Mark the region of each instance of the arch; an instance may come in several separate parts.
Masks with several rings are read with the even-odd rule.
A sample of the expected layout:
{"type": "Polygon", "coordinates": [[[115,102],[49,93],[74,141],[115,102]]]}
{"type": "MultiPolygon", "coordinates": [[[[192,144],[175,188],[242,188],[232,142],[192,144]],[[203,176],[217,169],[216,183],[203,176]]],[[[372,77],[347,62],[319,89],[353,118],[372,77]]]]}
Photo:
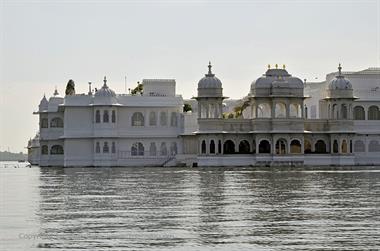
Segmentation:
{"type": "Polygon", "coordinates": [[[368,120],[380,120],[380,112],[378,107],[373,105],[368,108],[368,120]]]}
{"type": "Polygon", "coordinates": [[[144,156],[144,147],[142,143],[140,142],[136,142],[132,144],[131,151],[131,155],[134,156],[144,156]]]}
{"type": "Polygon", "coordinates": [[[333,145],[333,153],[338,153],[339,148],[338,145],[338,141],[336,140],[334,140],[333,145]]]}
{"type": "Polygon", "coordinates": [[[305,139],[304,142],[304,153],[307,154],[311,153],[312,151],[311,144],[309,140],[305,139]]]}
{"type": "Polygon", "coordinates": [[[96,153],[100,153],[100,142],[96,142],[95,151],[96,153]]]}
{"type": "Polygon", "coordinates": [[[326,144],[323,140],[317,140],[317,142],[315,144],[315,153],[327,153],[327,149],[326,144]]]}
{"type": "Polygon", "coordinates": [[[104,123],[108,123],[109,121],[109,114],[108,110],[104,110],[103,113],[103,121],[104,123]]]}
{"type": "Polygon", "coordinates": [[[134,114],[133,112],[132,119],[132,126],[144,126],[144,117],[142,113],[140,112],[135,112],[134,114]]]}
{"type": "Polygon", "coordinates": [[[168,155],[167,151],[166,142],[162,142],[160,148],[160,155],[162,156],[166,156],[168,155]]]}
{"type": "Polygon", "coordinates": [[[354,109],[354,120],[365,120],[365,111],[363,107],[361,106],[355,106],[354,109]]]}
{"type": "Polygon", "coordinates": [[[171,115],[171,126],[173,127],[177,127],[178,125],[178,121],[177,114],[176,112],[172,112],[171,115]]]}
{"type": "Polygon", "coordinates": [[[271,145],[268,140],[261,140],[259,144],[259,153],[271,153],[271,145]]]}
{"type": "Polygon", "coordinates": [[[109,153],[109,149],[108,142],[104,142],[103,147],[103,153],[109,153]]]}
{"type": "Polygon", "coordinates": [[[206,154],[206,142],[204,139],[201,144],[201,152],[202,154],[206,154]]]}
{"type": "Polygon", "coordinates": [[[271,116],[271,106],[269,104],[265,103],[262,103],[257,106],[257,118],[270,118],[271,116]]]}
{"type": "Polygon", "coordinates": [[[290,103],[289,110],[289,116],[293,118],[298,118],[302,117],[301,106],[300,104],[292,103],[291,105],[290,103]]]}
{"type": "Polygon", "coordinates": [[[283,103],[276,103],[275,106],[275,118],[286,118],[286,105],[283,103]]]}
{"type": "Polygon", "coordinates": [[[149,113],[149,125],[151,126],[155,126],[157,125],[157,121],[156,112],[152,111],[149,113]]]}
{"type": "Polygon", "coordinates": [[[42,145],[41,148],[41,154],[44,155],[48,155],[48,146],[46,145],[42,145]]]}
{"type": "Polygon", "coordinates": [[[60,145],[53,145],[50,150],[50,154],[55,155],[59,155],[64,154],[64,150],[62,146],[60,145]]]}
{"type": "Polygon", "coordinates": [[[282,155],[287,153],[287,141],[284,139],[278,139],[275,146],[276,152],[276,154],[282,155]]]}
{"type": "Polygon", "coordinates": [[[235,152],[235,144],[232,140],[228,140],[224,142],[223,147],[224,154],[234,154],[235,152]]]}
{"type": "Polygon", "coordinates": [[[346,140],[344,139],[342,142],[341,148],[341,152],[344,153],[348,153],[348,145],[346,140]]]}
{"type": "Polygon", "coordinates": [[[63,128],[64,124],[63,126],[63,120],[61,118],[57,117],[56,117],[52,119],[50,123],[50,127],[53,128],[63,128]]]}
{"type": "Polygon", "coordinates": [[[116,122],[116,111],[114,110],[112,110],[111,117],[111,122],[114,123],[116,122]]]}
{"type": "Polygon", "coordinates": [[[218,140],[218,154],[221,154],[222,152],[222,147],[221,140],[218,140]]]}
{"type": "Polygon", "coordinates": [[[116,146],[115,142],[112,142],[111,147],[111,151],[112,153],[116,153],[116,146]]]}
{"type": "Polygon", "coordinates": [[[96,123],[100,123],[101,121],[101,119],[100,110],[96,110],[95,115],[95,121],[96,123]]]}
{"type": "Polygon", "coordinates": [[[167,126],[167,113],[165,112],[161,112],[160,115],[160,125],[163,126],[167,126]]]}
{"type": "Polygon", "coordinates": [[[380,152],[380,146],[379,142],[375,140],[371,140],[368,146],[368,151],[371,152],[380,152]]]}
{"type": "Polygon", "coordinates": [[[341,104],[341,119],[348,119],[348,109],[346,104],[341,104]]]}
{"type": "Polygon", "coordinates": [[[210,148],[209,151],[210,149],[210,154],[215,154],[215,144],[214,140],[211,140],[210,143],[210,148]]]}
{"type": "Polygon", "coordinates": [[[40,127],[43,128],[48,128],[48,119],[46,118],[42,118],[40,123],[40,127]]]}
{"type": "Polygon", "coordinates": [[[246,140],[242,140],[241,142],[240,140],[239,147],[239,153],[243,154],[247,154],[250,153],[250,145],[248,141],[246,140]]]}
{"type": "Polygon", "coordinates": [[[333,104],[332,107],[332,118],[334,119],[338,119],[339,117],[339,113],[337,104],[333,104]]]}
{"type": "Polygon", "coordinates": [[[354,152],[365,152],[365,145],[363,141],[361,140],[356,140],[354,143],[354,152]]]}
{"type": "Polygon", "coordinates": [[[172,142],[170,148],[170,155],[176,155],[178,151],[177,147],[177,143],[176,142],[172,142]]]}
{"type": "Polygon", "coordinates": [[[301,144],[299,140],[295,139],[293,139],[290,144],[290,153],[301,153],[301,144]]]}
{"type": "Polygon", "coordinates": [[[150,150],[149,148],[150,156],[156,156],[157,152],[156,146],[155,142],[151,142],[150,145],[150,150]]]}

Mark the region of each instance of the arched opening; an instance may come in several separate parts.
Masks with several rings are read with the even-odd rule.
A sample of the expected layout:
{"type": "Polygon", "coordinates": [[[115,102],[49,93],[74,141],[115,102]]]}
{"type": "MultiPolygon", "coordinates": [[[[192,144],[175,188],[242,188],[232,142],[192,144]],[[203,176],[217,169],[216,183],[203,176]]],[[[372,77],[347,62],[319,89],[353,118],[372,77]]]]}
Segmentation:
{"type": "Polygon", "coordinates": [[[334,140],[333,145],[333,153],[338,153],[338,149],[339,149],[338,145],[338,141],[336,140],[334,140]]]}
{"type": "Polygon", "coordinates": [[[112,142],[111,148],[111,152],[114,153],[116,153],[116,146],[115,142],[112,142]]]}
{"type": "Polygon", "coordinates": [[[53,155],[57,155],[64,154],[64,150],[62,146],[60,145],[54,145],[51,147],[50,154],[53,155]]]}
{"type": "Polygon", "coordinates": [[[275,117],[278,118],[285,118],[286,116],[286,105],[283,103],[276,103],[275,106],[275,117]]]}
{"type": "Polygon", "coordinates": [[[323,140],[318,140],[315,144],[315,153],[327,153],[327,149],[326,144],[323,140]]]}
{"type": "Polygon", "coordinates": [[[333,117],[331,118],[335,119],[338,119],[339,117],[339,113],[337,104],[333,104],[332,109],[332,115],[333,117]]]}
{"type": "Polygon", "coordinates": [[[355,106],[354,109],[354,120],[365,120],[365,111],[363,107],[361,106],[355,106]]]}
{"type": "Polygon", "coordinates": [[[155,142],[151,142],[150,145],[150,150],[149,148],[150,156],[156,156],[157,152],[156,146],[155,142]]]}
{"type": "Polygon", "coordinates": [[[270,141],[265,140],[261,140],[263,141],[260,141],[259,146],[259,153],[271,153],[271,146],[269,142],[270,141]]]}
{"type": "Polygon", "coordinates": [[[111,117],[112,124],[113,123],[117,122],[116,121],[116,114],[115,110],[112,110],[111,117]]]}
{"type": "Polygon", "coordinates": [[[157,124],[156,112],[152,111],[149,113],[149,125],[152,126],[156,126],[157,124]]]}
{"type": "Polygon", "coordinates": [[[210,154],[215,154],[215,144],[214,140],[211,140],[210,143],[210,154]]]}
{"type": "Polygon", "coordinates": [[[132,119],[132,126],[144,126],[144,117],[142,113],[140,112],[135,112],[134,114],[133,112],[132,119]]]}
{"type": "Polygon", "coordinates": [[[163,126],[167,126],[167,113],[165,112],[161,112],[160,115],[160,125],[163,126]]]}
{"type": "Polygon", "coordinates": [[[304,153],[306,154],[310,154],[312,152],[311,145],[310,141],[308,140],[304,140],[304,153]]]}
{"type": "Polygon", "coordinates": [[[201,144],[201,152],[202,154],[206,154],[206,143],[204,139],[201,144]]]}
{"type": "Polygon", "coordinates": [[[46,145],[42,145],[41,148],[41,154],[44,155],[48,155],[48,146],[46,145]]]}
{"type": "Polygon", "coordinates": [[[109,153],[109,149],[108,142],[104,142],[103,147],[103,153],[109,153]]]}
{"type": "Polygon", "coordinates": [[[271,107],[270,105],[266,103],[262,103],[257,106],[257,118],[270,118],[271,116],[271,107]]]}
{"type": "Polygon", "coordinates": [[[95,117],[95,119],[96,123],[100,123],[101,121],[101,119],[100,110],[96,110],[95,117]]]}
{"type": "Polygon", "coordinates": [[[140,142],[137,142],[133,143],[133,144],[131,148],[131,155],[134,156],[144,156],[144,147],[142,143],[140,142]]]}
{"type": "Polygon", "coordinates": [[[95,152],[98,153],[100,153],[100,142],[96,142],[95,148],[95,152]]]}
{"type": "Polygon", "coordinates": [[[299,104],[290,104],[289,109],[289,116],[293,118],[300,118],[302,114],[301,109],[301,105],[299,104]]]}
{"type": "Polygon", "coordinates": [[[170,146],[170,154],[172,155],[176,155],[178,151],[177,148],[177,143],[176,142],[172,142],[170,146]]]}
{"type": "Polygon", "coordinates": [[[346,104],[342,104],[341,107],[341,118],[343,119],[347,119],[348,117],[347,105],[346,104]]]}
{"type": "Polygon", "coordinates": [[[368,120],[380,120],[380,112],[378,107],[376,106],[370,106],[368,110],[368,120]]]}
{"type": "Polygon", "coordinates": [[[218,153],[221,154],[222,152],[222,147],[221,140],[219,140],[218,143],[218,153]]]}
{"type": "Polygon", "coordinates": [[[348,153],[348,147],[347,142],[348,141],[344,140],[342,142],[341,148],[341,152],[344,153],[348,153]]]}
{"type": "Polygon", "coordinates": [[[371,140],[368,146],[368,151],[371,152],[380,152],[380,146],[379,142],[375,140],[371,140]]]}
{"type": "Polygon", "coordinates": [[[63,126],[63,120],[61,118],[55,117],[57,118],[53,118],[50,123],[50,127],[53,128],[63,128],[64,124],[63,126]]]}
{"type": "Polygon", "coordinates": [[[280,139],[278,140],[277,141],[275,146],[276,150],[276,154],[283,155],[281,154],[285,154],[287,153],[286,149],[286,145],[287,143],[285,139],[280,139]]]}
{"type": "Polygon", "coordinates": [[[293,139],[290,144],[290,153],[301,153],[301,144],[299,140],[295,139],[293,139]]]}
{"type": "Polygon", "coordinates": [[[228,140],[224,142],[223,148],[224,154],[234,154],[235,152],[235,145],[233,141],[232,140],[228,140]]]}
{"type": "Polygon", "coordinates": [[[173,127],[177,127],[178,123],[177,113],[176,112],[172,112],[171,115],[171,126],[173,127]]]}
{"type": "Polygon", "coordinates": [[[103,115],[103,121],[104,123],[108,123],[109,121],[109,114],[108,110],[104,110],[103,115]]]}
{"type": "Polygon", "coordinates": [[[248,141],[246,140],[242,140],[239,144],[239,153],[243,154],[247,154],[250,153],[250,146],[248,141]]]}
{"type": "Polygon", "coordinates": [[[162,156],[166,156],[168,155],[167,150],[166,142],[162,142],[160,148],[160,155],[162,156]]]}
{"type": "Polygon", "coordinates": [[[365,145],[363,141],[361,140],[356,140],[354,144],[354,152],[365,152],[365,145]]]}
{"type": "Polygon", "coordinates": [[[48,119],[46,118],[42,118],[40,122],[40,127],[43,128],[48,128],[48,119]]]}

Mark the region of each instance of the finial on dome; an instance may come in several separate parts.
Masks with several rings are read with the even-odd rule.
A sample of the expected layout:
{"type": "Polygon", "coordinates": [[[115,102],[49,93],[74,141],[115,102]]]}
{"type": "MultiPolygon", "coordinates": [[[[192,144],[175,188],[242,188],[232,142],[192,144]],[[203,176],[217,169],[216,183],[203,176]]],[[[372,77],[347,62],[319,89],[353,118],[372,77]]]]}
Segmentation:
{"type": "Polygon", "coordinates": [[[275,68],[278,69],[278,64],[275,64],[275,68]]]}
{"type": "Polygon", "coordinates": [[[106,85],[107,81],[106,76],[104,76],[104,80],[102,81],[104,81],[104,85],[102,86],[107,87],[107,83],[106,85]]]}
{"type": "Polygon", "coordinates": [[[267,68],[270,69],[271,67],[270,63],[269,65],[268,63],[267,68]]]}
{"type": "Polygon", "coordinates": [[[339,63],[338,69],[338,73],[340,77],[341,75],[341,69],[342,71],[341,63],[339,63]]]}
{"type": "Polygon", "coordinates": [[[54,90],[53,96],[58,96],[59,94],[57,90],[57,87],[55,87],[55,92],[54,90]]]}
{"type": "Polygon", "coordinates": [[[211,76],[212,72],[211,70],[212,66],[211,63],[209,60],[208,69],[208,74],[210,74],[211,76]]]}

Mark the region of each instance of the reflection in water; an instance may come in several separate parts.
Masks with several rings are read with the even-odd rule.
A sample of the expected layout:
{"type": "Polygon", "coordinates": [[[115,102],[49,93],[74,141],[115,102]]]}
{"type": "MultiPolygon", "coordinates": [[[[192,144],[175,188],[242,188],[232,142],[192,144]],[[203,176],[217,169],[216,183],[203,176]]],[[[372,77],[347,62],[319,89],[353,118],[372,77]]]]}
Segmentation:
{"type": "MultiPolygon", "coordinates": [[[[35,189],[22,189],[24,197],[38,198],[29,201],[36,203],[30,215],[25,215],[25,222],[31,222],[27,230],[25,226],[18,226],[15,236],[25,227],[25,231],[33,231],[39,237],[26,243],[33,248],[72,250],[80,249],[93,250],[105,249],[116,250],[136,250],[157,249],[188,250],[186,249],[205,250],[214,248],[220,250],[252,249],[263,250],[323,250],[327,249],[340,250],[373,250],[379,248],[380,222],[380,198],[380,171],[320,171],[316,170],[302,171],[266,171],[247,168],[198,168],[194,169],[170,168],[33,168],[26,171],[22,168],[17,170],[18,175],[30,175],[37,178],[30,179],[26,185],[35,189]]],[[[11,180],[15,175],[15,171],[10,172],[0,168],[1,174],[11,180]]],[[[12,243],[13,239],[7,239],[7,250],[19,250],[12,243]]],[[[12,191],[8,191],[2,199],[4,203],[12,200],[12,191]]],[[[7,211],[5,215],[9,221],[13,215],[7,211]]],[[[19,243],[26,239],[15,239],[19,243]]]]}

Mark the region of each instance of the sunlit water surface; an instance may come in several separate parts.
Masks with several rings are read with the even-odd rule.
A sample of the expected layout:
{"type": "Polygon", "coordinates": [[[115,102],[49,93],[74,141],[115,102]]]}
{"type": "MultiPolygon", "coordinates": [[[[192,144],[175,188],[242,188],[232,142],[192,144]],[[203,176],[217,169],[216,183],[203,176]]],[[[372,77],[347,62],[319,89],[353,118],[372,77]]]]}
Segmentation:
{"type": "Polygon", "coordinates": [[[0,250],[157,250],[348,250],[380,250],[380,169],[327,171],[319,170],[272,170],[245,168],[50,168],[17,168],[0,166],[1,195],[0,200],[0,250]]]}

